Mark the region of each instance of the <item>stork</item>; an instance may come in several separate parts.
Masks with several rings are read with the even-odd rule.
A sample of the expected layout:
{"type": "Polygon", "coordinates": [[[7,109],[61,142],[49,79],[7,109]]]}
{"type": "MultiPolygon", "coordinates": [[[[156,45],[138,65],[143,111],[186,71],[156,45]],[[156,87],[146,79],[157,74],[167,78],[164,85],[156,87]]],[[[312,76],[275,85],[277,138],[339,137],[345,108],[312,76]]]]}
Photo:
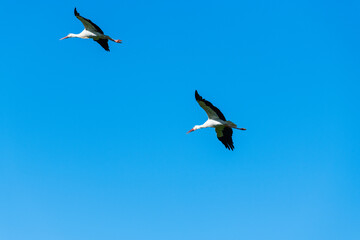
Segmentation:
{"type": "Polygon", "coordinates": [[[91,38],[92,39],[101,45],[106,51],[110,51],[108,43],[108,40],[110,40],[117,43],[121,43],[123,41],[121,40],[115,40],[110,37],[106,35],[104,35],[104,32],[94,23],[92,21],[81,16],[80,16],[75,7],[74,12],[75,16],[81,21],[85,28],[81,33],[77,34],[70,33],[67,36],[60,39],[61,40],[69,38],[78,38],[87,39],[91,38]]]}
{"type": "Polygon", "coordinates": [[[234,148],[232,137],[233,132],[232,128],[240,130],[247,130],[244,128],[238,128],[237,125],[230,121],[227,121],[225,117],[220,110],[216,107],[210,102],[204,99],[200,96],[196,89],[195,94],[195,98],[198,103],[205,111],[208,117],[208,119],[204,124],[200,125],[195,125],[190,131],[186,132],[189,133],[202,128],[208,128],[210,127],[214,128],[217,134],[217,138],[224,144],[227,149],[233,150],[234,148]]]}

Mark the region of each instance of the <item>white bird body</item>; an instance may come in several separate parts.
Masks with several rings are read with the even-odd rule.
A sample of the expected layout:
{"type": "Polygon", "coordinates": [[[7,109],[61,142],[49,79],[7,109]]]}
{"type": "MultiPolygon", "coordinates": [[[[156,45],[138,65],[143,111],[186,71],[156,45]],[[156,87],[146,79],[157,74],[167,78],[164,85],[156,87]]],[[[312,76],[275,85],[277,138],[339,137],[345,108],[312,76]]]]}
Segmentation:
{"type": "Polygon", "coordinates": [[[66,37],[59,39],[61,40],[69,38],[94,39],[93,40],[97,42],[107,51],[109,51],[108,40],[109,40],[113,41],[117,43],[121,43],[123,41],[119,40],[115,40],[108,36],[104,34],[102,30],[95,24],[90,20],[83,17],[77,12],[75,7],[74,12],[75,16],[82,22],[85,28],[81,33],[77,34],[69,33],[66,37]]]}
{"type": "Polygon", "coordinates": [[[67,36],[70,38],[77,38],[86,39],[90,39],[90,38],[95,40],[102,39],[109,39],[110,37],[106,35],[101,34],[96,32],[92,32],[85,29],[80,33],[78,34],[74,34],[72,33],[67,36]]]}
{"type": "Polygon", "coordinates": [[[219,109],[214,106],[208,101],[204,99],[199,95],[197,91],[195,91],[195,96],[196,100],[199,104],[205,111],[208,117],[208,119],[204,124],[200,125],[196,125],[187,133],[203,128],[210,128],[208,127],[215,128],[217,135],[218,139],[224,144],[227,149],[232,150],[234,149],[232,138],[232,132],[233,134],[232,128],[240,130],[247,130],[244,128],[237,128],[237,125],[230,121],[226,121],[224,116],[219,109]]]}
{"type": "Polygon", "coordinates": [[[101,34],[100,34],[96,32],[91,32],[85,29],[80,33],[78,34],[80,38],[91,38],[95,39],[96,37],[100,38],[100,37],[105,35],[101,34]]]}
{"type": "Polygon", "coordinates": [[[200,125],[195,125],[194,130],[195,130],[203,128],[216,128],[217,126],[221,126],[226,124],[227,123],[219,119],[208,119],[204,124],[200,125]]]}

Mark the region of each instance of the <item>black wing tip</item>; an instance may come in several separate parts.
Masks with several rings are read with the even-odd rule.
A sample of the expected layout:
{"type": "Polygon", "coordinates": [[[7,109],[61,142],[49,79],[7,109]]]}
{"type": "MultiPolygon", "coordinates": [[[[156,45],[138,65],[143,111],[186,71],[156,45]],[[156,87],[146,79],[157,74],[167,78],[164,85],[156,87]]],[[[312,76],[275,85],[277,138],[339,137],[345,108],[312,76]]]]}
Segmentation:
{"type": "Polygon", "coordinates": [[[226,148],[232,151],[233,151],[234,147],[233,145],[229,145],[224,147],[226,147],[226,148]]]}
{"type": "Polygon", "coordinates": [[[101,46],[103,47],[105,51],[110,52],[110,49],[105,47],[106,46],[101,46]]]}
{"type": "Polygon", "coordinates": [[[233,143],[223,142],[224,145],[226,149],[233,151],[234,150],[234,146],[233,143]]]}
{"type": "Polygon", "coordinates": [[[75,16],[79,16],[79,14],[76,9],[76,6],[74,9],[74,14],[75,16]]]}
{"type": "Polygon", "coordinates": [[[107,45],[101,47],[105,48],[103,49],[106,50],[108,52],[110,52],[110,49],[108,45],[106,46],[107,45]]]}
{"type": "Polygon", "coordinates": [[[233,142],[231,138],[231,137],[227,139],[222,138],[221,140],[220,138],[218,139],[222,142],[226,149],[233,151],[235,147],[234,148],[233,142]]]}
{"type": "Polygon", "coordinates": [[[196,89],[195,92],[195,99],[198,101],[202,100],[202,98],[198,93],[196,89]]]}
{"type": "Polygon", "coordinates": [[[232,141],[230,138],[230,142],[228,138],[227,140],[225,139],[220,139],[220,138],[218,139],[222,142],[226,149],[233,151],[235,147],[234,146],[232,141]]]}
{"type": "Polygon", "coordinates": [[[98,43],[104,50],[109,51],[110,51],[109,45],[108,44],[108,40],[106,39],[101,39],[95,40],[94,38],[94,41],[98,43]]]}

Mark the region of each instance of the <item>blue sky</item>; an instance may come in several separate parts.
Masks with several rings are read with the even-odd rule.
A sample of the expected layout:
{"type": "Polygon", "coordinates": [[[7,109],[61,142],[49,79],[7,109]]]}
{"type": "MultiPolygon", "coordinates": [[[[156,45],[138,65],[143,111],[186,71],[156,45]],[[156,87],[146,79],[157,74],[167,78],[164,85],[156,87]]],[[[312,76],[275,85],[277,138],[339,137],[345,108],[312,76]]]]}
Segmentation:
{"type": "Polygon", "coordinates": [[[80,239],[172,240],[305,239],[360,239],[360,210],[360,131],[359,94],[360,60],[359,1],[353,1],[135,1],[108,1],[104,2],[74,1],[5,1],[0,9],[0,18],[2,22],[0,88],[0,239],[13,240],[65,240],[80,239]],[[228,151],[217,139],[213,129],[205,129],[186,134],[195,124],[202,124],[207,117],[194,98],[195,88],[205,98],[221,109],[226,118],[247,129],[233,133],[235,151],[228,151]],[[123,40],[123,44],[110,43],[111,53],[106,52],[91,40],[72,39],[58,41],[69,33],[80,33],[84,26],[72,15],[75,5],[81,15],[91,19],[113,38],[123,40]]]}

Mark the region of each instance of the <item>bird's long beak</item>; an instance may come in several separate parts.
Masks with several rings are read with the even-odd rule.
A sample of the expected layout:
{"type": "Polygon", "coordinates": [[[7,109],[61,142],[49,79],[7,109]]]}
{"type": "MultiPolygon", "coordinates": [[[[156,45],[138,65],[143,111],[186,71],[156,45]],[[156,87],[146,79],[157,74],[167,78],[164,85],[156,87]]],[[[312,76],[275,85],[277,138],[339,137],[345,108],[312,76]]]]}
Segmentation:
{"type": "Polygon", "coordinates": [[[64,37],[59,40],[63,40],[69,38],[68,36],[64,37]]]}
{"type": "Polygon", "coordinates": [[[195,130],[193,129],[192,129],[188,131],[187,134],[195,130]]]}

